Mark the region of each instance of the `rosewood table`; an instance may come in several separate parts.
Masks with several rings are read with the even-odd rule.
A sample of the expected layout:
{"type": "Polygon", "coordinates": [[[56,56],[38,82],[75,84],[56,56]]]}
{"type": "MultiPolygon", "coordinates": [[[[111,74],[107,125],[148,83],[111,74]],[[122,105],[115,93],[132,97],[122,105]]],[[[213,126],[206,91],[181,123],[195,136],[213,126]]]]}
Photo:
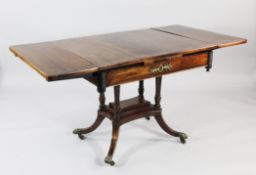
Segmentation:
{"type": "Polygon", "coordinates": [[[162,129],[167,133],[180,139],[181,143],[185,143],[188,136],[184,133],[176,131],[169,127],[163,118],[160,102],[161,98],[161,86],[162,76],[170,73],[204,66],[208,72],[212,66],[212,51],[219,48],[246,43],[246,39],[239,38],[179,25],[173,25],[162,27],[138,30],[84,37],[32,44],[19,45],[10,47],[11,51],[39,73],[48,81],[64,80],[75,78],[84,78],[96,86],[99,93],[99,107],[97,117],[94,123],[88,128],[75,129],[73,133],[78,135],[80,139],[85,139],[84,135],[94,131],[102,122],[106,117],[112,121],[112,137],[109,150],[105,160],[107,164],[114,165],[112,158],[116,147],[120,126],[128,122],[136,119],[154,117],[162,129]],[[138,96],[134,98],[120,101],[120,85],[134,81],[139,81],[138,96]],[[144,98],[144,79],[155,78],[155,102],[151,103],[144,98]],[[114,85],[114,102],[107,105],[105,103],[105,94],[106,88],[114,85]]]}

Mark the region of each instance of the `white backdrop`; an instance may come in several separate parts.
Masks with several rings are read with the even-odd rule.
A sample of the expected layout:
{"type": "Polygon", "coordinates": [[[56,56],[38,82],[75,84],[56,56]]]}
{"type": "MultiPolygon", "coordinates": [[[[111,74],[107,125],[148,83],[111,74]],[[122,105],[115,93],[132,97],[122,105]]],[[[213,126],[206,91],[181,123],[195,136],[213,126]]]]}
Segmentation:
{"type": "MultiPolygon", "coordinates": [[[[61,0],[22,0],[0,0],[0,166],[0,174],[76,174],[153,174],[157,173],[190,174],[256,174],[256,167],[256,107],[256,0],[196,0],[192,1],[178,0],[131,0],[127,1],[113,0],[79,0],[75,1],[61,0]],[[9,52],[8,47],[12,45],[60,39],[166,25],[179,24],[211,30],[222,33],[247,38],[248,44],[214,51],[214,63],[212,71],[206,74],[204,69],[197,69],[167,76],[163,80],[163,107],[166,120],[173,128],[189,133],[189,139],[186,145],[180,145],[176,138],[172,138],[161,131],[154,120],[149,121],[139,120],[121,128],[120,138],[114,158],[117,163],[116,167],[105,166],[103,161],[108,149],[110,137],[110,122],[106,121],[96,132],[91,134],[86,141],[81,141],[71,133],[75,127],[89,126],[95,118],[98,102],[98,96],[93,85],[81,79],[48,83],[38,74],[9,52]]],[[[122,98],[133,97],[137,92],[137,83],[131,83],[122,87],[122,98]]],[[[152,79],[146,81],[146,94],[152,101],[154,88],[152,79]]],[[[107,93],[108,102],[112,100],[112,89],[108,88],[107,93]]]]}

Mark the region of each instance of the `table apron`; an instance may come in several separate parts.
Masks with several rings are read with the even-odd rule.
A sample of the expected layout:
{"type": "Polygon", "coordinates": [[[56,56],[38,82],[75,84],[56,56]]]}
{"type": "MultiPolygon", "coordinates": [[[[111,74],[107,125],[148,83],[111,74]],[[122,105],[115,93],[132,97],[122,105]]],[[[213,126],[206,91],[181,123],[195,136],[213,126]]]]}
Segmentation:
{"type": "Polygon", "coordinates": [[[139,64],[127,67],[110,70],[106,72],[106,86],[111,86],[130,82],[159,76],[179,71],[208,65],[208,60],[210,56],[210,52],[203,52],[195,54],[176,57],[169,56],[156,59],[154,62],[146,63],[139,64]]]}

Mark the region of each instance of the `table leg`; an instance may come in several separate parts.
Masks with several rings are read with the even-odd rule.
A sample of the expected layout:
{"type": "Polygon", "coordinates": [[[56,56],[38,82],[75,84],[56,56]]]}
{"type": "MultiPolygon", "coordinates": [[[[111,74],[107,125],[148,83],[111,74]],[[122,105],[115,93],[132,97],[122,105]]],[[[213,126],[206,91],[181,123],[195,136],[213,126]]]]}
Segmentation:
{"type": "MultiPolygon", "coordinates": [[[[86,128],[79,128],[74,130],[73,133],[78,135],[79,138],[83,140],[84,139],[85,139],[84,135],[82,134],[87,134],[97,129],[104,119],[105,117],[101,115],[100,114],[98,111],[98,115],[95,121],[90,127],[86,128]]],[[[103,91],[101,94],[100,92],[99,102],[100,100],[100,106],[99,110],[103,109],[105,106],[105,96],[103,91]]]]}
{"type": "Polygon", "coordinates": [[[151,115],[155,118],[160,127],[167,133],[175,137],[179,137],[181,142],[185,143],[188,136],[184,133],[176,131],[169,127],[162,117],[160,101],[161,101],[161,85],[162,77],[156,77],[156,84],[155,101],[154,105],[144,99],[144,81],[140,79],[139,84],[138,92],[139,94],[138,101],[131,101],[127,102],[127,100],[122,101],[122,108],[121,110],[120,97],[120,85],[114,86],[114,103],[110,104],[107,107],[105,104],[105,93],[104,95],[106,89],[105,74],[101,73],[98,77],[98,92],[100,93],[99,98],[99,102],[100,102],[99,106],[98,115],[94,123],[90,127],[81,129],[77,129],[72,132],[78,135],[81,139],[85,139],[84,138],[83,134],[87,134],[95,130],[102,122],[105,118],[109,118],[112,123],[112,136],[107,156],[105,158],[105,163],[112,165],[114,165],[113,157],[116,147],[118,139],[120,126],[122,125],[125,120],[127,122],[139,118],[151,115]],[[128,104],[128,106],[124,106],[128,104]]]}
{"type": "Polygon", "coordinates": [[[209,52],[208,61],[206,68],[206,71],[209,72],[212,67],[213,56],[213,52],[211,52],[213,51],[209,52]]]}
{"type": "Polygon", "coordinates": [[[74,130],[73,133],[78,135],[81,140],[85,139],[85,136],[84,138],[83,134],[87,134],[97,129],[104,119],[105,117],[100,114],[100,111],[104,110],[106,108],[105,101],[105,90],[106,92],[105,83],[105,73],[102,73],[98,75],[98,81],[99,83],[97,89],[99,93],[99,108],[97,117],[95,121],[90,127],[86,128],[79,128],[74,130]]]}
{"type": "Polygon", "coordinates": [[[179,137],[181,142],[181,143],[185,144],[186,143],[186,139],[188,138],[187,134],[180,132],[176,131],[169,127],[163,119],[162,115],[158,115],[160,116],[155,116],[155,118],[160,127],[167,133],[170,135],[174,136],[175,137],[179,137]]]}
{"type": "Polygon", "coordinates": [[[78,135],[81,140],[84,140],[85,138],[83,134],[87,134],[97,129],[100,124],[101,124],[105,117],[104,117],[100,115],[98,115],[95,121],[90,127],[86,128],[78,128],[73,131],[73,133],[78,135]]]}
{"type": "MultiPolygon", "coordinates": [[[[144,80],[140,80],[139,83],[138,94],[139,92],[139,100],[142,102],[144,99],[144,80]]],[[[150,117],[146,116],[148,117],[144,117],[148,120],[150,120],[150,117]]]]}
{"type": "MultiPolygon", "coordinates": [[[[164,120],[161,114],[154,116],[156,120],[159,125],[164,131],[170,135],[174,136],[175,137],[179,137],[181,142],[181,143],[185,143],[187,138],[188,138],[187,134],[173,130],[174,129],[170,128],[164,120]]],[[[162,77],[156,77],[156,84],[155,101],[155,109],[157,110],[161,110],[160,102],[161,100],[161,85],[162,77]]]]}
{"type": "Polygon", "coordinates": [[[119,129],[120,125],[119,120],[120,122],[120,85],[114,87],[114,97],[115,95],[114,102],[114,114],[112,122],[112,137],[109,150],[107,155],[105,159],[105,163],[107,163],[113,166],[115,163],[112,159],[116,146],[119,134],[119,129]]]}
{"type": "Polygon", "coordinates": [[[105,158],[105,163],[112,165],[112,166],[115,165],[115,162],[112,160],[113,156],[116,146],[119,134],[119,126],[114,126],[113,124],[112,129],[112,137],[109,150],[107,156],[105,158]]]}
{"type": "Polygon", "coordinates": [[[141,80],[139,82],[138,94],[139,92],[139,100],[142,101],[143,101],[144,97],[144,82],[145,81],[141,80]]]}

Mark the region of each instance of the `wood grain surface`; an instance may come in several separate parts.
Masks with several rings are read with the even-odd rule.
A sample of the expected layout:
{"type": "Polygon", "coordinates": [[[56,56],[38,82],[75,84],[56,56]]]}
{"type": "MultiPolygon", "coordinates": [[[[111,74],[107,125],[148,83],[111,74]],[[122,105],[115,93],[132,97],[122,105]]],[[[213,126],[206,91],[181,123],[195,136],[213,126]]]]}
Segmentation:
{"type": "Polygon", "coordinates": [[[49,81],[83,77],[87,75],[101,71],[111,70],[116,68],[154,61],[165,56],[171,56],[198,53],[204,51],[210,51],[221,46],[225,46],[244,43],[246,40],[209,32],[207,34],[203,31],[191,28],[176,26],[170,26],[166,27],[153,29],[146,29],[91,36],[40,43],[11,46],[10,49],[13,53],[33,68],[49,81]]]}
{"type": "Polygon", "coordinates": [[[172,25],[170,26],[161,27],[155,28],[151,28],[159,31],[161,31],[182,36],[200,41],[203,41],[212,44],[219,46],[217,47],[219,48],[236,45],[245,43],[248,41],[247,40],[242,38],[226,35],[213,32],[205,30],[188,27],[180,25],[172,25]]]}
{"type": "Polygon", "coordinates": [[[106,85],[108,86],[120,84],[144,79],[159,76],[170,73],[179,71],[198,67],[207,65],[208,57],[209,54],[207,52],[204,52],[196,54],[191,54],[187,56],[179,57],[166,57],[160,61],[154,62],[150,64],[146,65],[147,64],[140,64],[129,67],[121,68],[108,71],[106,75],[106,85]],[[158,72],[153,72],[151,71],[152,69],[161,67],[166,65],[169,66],[167,69],[163,69],[158,72]]]}

